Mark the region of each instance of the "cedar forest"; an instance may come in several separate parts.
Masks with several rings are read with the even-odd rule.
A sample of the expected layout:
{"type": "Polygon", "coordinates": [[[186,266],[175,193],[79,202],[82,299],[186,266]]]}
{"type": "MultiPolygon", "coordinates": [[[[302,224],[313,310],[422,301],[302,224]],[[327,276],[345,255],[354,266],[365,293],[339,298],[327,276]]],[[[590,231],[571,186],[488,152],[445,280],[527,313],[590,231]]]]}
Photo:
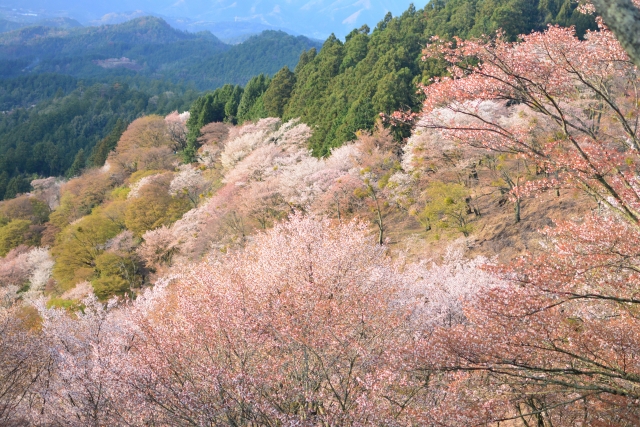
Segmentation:
{"type": "Polygon", "coordinates": [[[306,48],[297,62],[272,71],[264,68],[243,85],[229,80],[204,93],[182,81],[152,79],[144,74],[87,76],[51,72],[15,77],[2,82],[0,129],[0,329],[0,424],[10,426],[538,426],[635,426],[640,424],[640,158],[640,50],[634,37],[640,29],[640,0],[431,0],[424,9],[409,8],[401,17],[386,16],[375,28],[357,28],[342,41],[330,36],[319,49],[306,48]]]}

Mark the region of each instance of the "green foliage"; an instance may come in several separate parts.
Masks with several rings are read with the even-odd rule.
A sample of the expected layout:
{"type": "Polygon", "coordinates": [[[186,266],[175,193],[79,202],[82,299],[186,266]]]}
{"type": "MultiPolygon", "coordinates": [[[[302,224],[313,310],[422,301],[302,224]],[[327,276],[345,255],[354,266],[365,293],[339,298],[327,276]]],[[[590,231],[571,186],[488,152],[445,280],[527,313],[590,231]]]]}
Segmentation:
{"type": "Polygon", "coordinates": [[[124,201],[128,198],[127,197],[130,192],[131,191],[129,187],[119,187],[115,189],[110,193],[110,200],[117,201],[124,201]]]}
{"type": "Polygon", "coordinates": [[[75,28],[63,30],[55,28],[25,28],[0,36],[0,77],[10,78],[20,76],[27,68],[32,74],[59,73],[85,79],[108,80],[118,78],[139,76],[176,83],[188,81],[200,90],[213,90],[227,83],[245,85],[253,76],[261,73],[274,74],[285,65],[294,67],[301,53],[317,45],[314,41],[302,36],[295,37],[279,31],[266,31],[234,46],[224,44],[209,32],[189,33],[173,29],[162,18],[144,17],[113,26],[75,28]],[[127,57],[131,62],[111,64],[99,61],[127,57]]]}
{"type": "Polygon", "coordinates": [[[9,183],[9,175],[7,171],[6,170],[0,172],[0,200],[4,199],[5,197],[7,187],[9,183]]]}
{"type": "Polygon", "coordinates": [[[105,163],[109,153],[115,149],[120,138],[127,127],[126,122],[121,119],[118,119],[115,125],[109,134],[104,138],[95,146],[89,159],[90,164],[94,166],[103,166],[105,163]]]}
{"type": "Polygon", "coordinates": [[[193,100],[191,91],[180,97],[174,94],[167,100],[150,103],[150,94],[130,88],[127,84],[115,83],[111,85],[101,84],[88,87],[81,86],[65,97],[45,101],[30,110],[18,109],[9,114],[0,115],[0,198],[8,199],[29,191],[31,180],[36,176],[74,176],[85,166],[87,154],[97,147],[89,160],[101,162],[106,155],[127,123],[144,114],[164,113],[187,106],[193,100]]]}
{"type": "Polygon", "coordinates": [[[136,264],[130,257],[122,256],[109,252],[105,252],[95,259],[96,273],[98,277],[92,281],[94,292],[100,299],[107,299],[112,296],[125,294],[134,287],[140,284],[141,278],[137,273],[138,269],[136,264]]]}
{"type": "Polygon", "coordinates": [[[263,95],[263,103],[267,116],[272,117],[282,117],[284,113],[284,110],[291,96],[295,83],[295,74],[290,71],[288,67],[283,67],[273,78],[268,88],[263,95]]]}
{"type": "MultiPolygon", "coordinates": [[[[446,73],[444,66],[436,61],[421,61],[422,50],[433,35],[449,38],[456,36],[466,38],[493,34],[501,27],[509,39],[514,39],[520,34],[543,29],[546,24],[575,25],[581,35],[587,28],[596,29],[594,19],[577,13],[577,4],[569,0],[433,0],[420,12],[412,6],[400,16],[394,18],[388,13],[372,32],[366,25],[351,32],[343,43],[333,36],[329,37],[318,54],[314,50],[303,54],[295,71],[295,86],[282,116],[286,119],[298,117],[315,129],[310,143],[315,155],[324,156],[333,148],[355,138],[355,132],[360,129],[371,130],[379,113],[387,114],[399,110],[419,110],[422,101],[415,93],[415,83],[428,82],[431,77],[446,73]]],[[[407,136],[407,128],[399,127],[393,130],[397,139],[407,136]]],[[[269,115],[277,110],[267,107],[269,115]]]]}
{"type": "Polygon", "coordinates": [[[142,236],[146,231],[155,229],[164,225],[170,225],[182,217],[182,215],[191,209],[191,205],[188,198],[180,196],[172,196],[168,194],[168,188],[171,176],[169,179],[159,179],[148,184],[139,190],[140,195],[127,203],[124,220],[127,229],[131,231],[138,237],[142,236]]]}
{"type": "Polygon", "coordinates": [[[0,204],[0,218],[6,218],[8,223],[9,220],[26,220],[37,225],[42,225],[48,221],[51,211],[49,205],[43,201],[34,197],[23,196],[17,199],[10,200],[0,204]]]}
{"type": "Polygon", "coordinates": [[[196,156],[198,147],[198,139],[200,136],[200,129],[209,123],[227,121],[235,123],[238,110],[243,98],[244,90],[239,86],[226,85],[221,88],[217,89],[213,92],[204,95],[195,100],[190,110],[191,115],[186,124],[188,130],[187,145],[182,154],[185,163],[190,163],[196,160],[196,156]]]}
{"type": "Polygon", "coordinates": [[[265,31],[259,35],[254,36],[240,44],[229,47],[227,51],[203,60],[191,61],[185,72],[187,80],[194,82],[197,87],[206,90],[222,86],[223,84],[246,85],[251,78],[262,73],[268,75],[274,75],[284,66],[293,69],[298,62],[300,56],[304,51],[320,46],[316,42],[301,36],[295,37],[280,31],[265,31]]]}
{"type": "Polygon", "coordinates": [[[198,61],[225,51],[229,47],[207,32],[192,34],[173,29],[162,19],[151,17],[144,17],[108,27],[86,27],[62,30],[56,28],[32,27],[0,35],[0,74],[9,77],[19,73],[17,66],[22,64],[12,64],[10,60],[25,62],[33,73],[58,72],[84,78],[101,78],[117,75],[134,75],[138,73],[151,74],[164,71],[170,73],[176,82],[180,80],[177,75],[184,69],[184,63],[198,61]],[[102,68],[93,61],[125,57],[136,60],[135,64],[128,67],[102,68]]]}
{"type": "MultiPolygon", "coordinates": [[[[196,161],[199,146],[198,139],[201,135],[199,130],[208,123],[219,122],[241,123],[250,120],[267,117],[268,113],[264,103],[264,95],[270,86],[271,80],[267,75],[260,74],[249,81],[244,89],[239,86],[226,85],[200,97],[192,104],[190,111],[191,115],[186,124],[188,130],[187,145],[182,154],[184,163],[190,163],[196,161]]],[[[279,92],[275,92],[279,89],[275,86],[270,99],[272,108],[275,104],[281,108],[285,101],[282,97],[277,101],[276,96],[285,96],[281,91],[287,92],[285,87],[279,92]]],[[[279,84],[286,87],[285,80],[289,77],[284,70],[281,70],[279,84]]]]}
{"type": "Polygon", "coordinates": [[[266,113],[262,97],[268,88],[271,81],[269,77],[263,74],[260,74],[249,81],[244,89],[243,95],[238,107],[238,122],[241,123],[247,121],[266,117],[266,113]]]}
{"type": "Polygon", "coordinates": [[[58,241],[52,252],[56,260],[53,272],[54,277],[60,284],[63,290],[69,289],[79,282],[90,279],[96,275],[96,261],[104,251],[104,244],[110,239],[114,237],[124,229],[122,218],[121,202],[112,202],[109,206],[95,209],[93,213],[66,227],[58,237],[58,241]]]}
{"type": "Polygon", "coordinates": [[[66,173],[67,178],[72,178],[80,175],[85,167],[86,163],[86,158],[82,147],[76,154],[74,161],[71,166],[66,173]]]}
{"type": "MultiPolygon", "coordinates": [[[[4,187],[4,193],[0,195],[2,195],[4,199],[10,199],[22,194],[26,193],[30,191],[31,187],[30,183],[32,178],[25,174],[17,174],[6,181],[6,187],[4,187]]],[[[0,189],[2,189],[2,183],[3,177],[0,177],[0,189]]],[[[0,165],[2,164],[2,160],[0,160],[0,165]]]]}
{"type": "Polygon", "coordinates": [[[30,198],[29,202],[32,208],[31,213],[29,220],[35,224],[42,225],[48,222],[51,210],[48,204],[43,201],[39,199],[34,198],[30,198]]]}
{"type": "Polygon", "coordinates": [[[469,216],[471,212],[468,202],[470,194],[469,190],[462,184],[446,183],[435,181],[430,184],[426,190],[427,202],[423,212],[419,215],[423,221],[426,220],[435,228],[448,230],[452,229],[462,233],[467,237],[473,229],[472,224],[470,224],[469,216]]]}
{"type": "Polygon", "coordinates": [[[467,38],[493,34],[497,29],[502,29],[508,38],[515,40],[518,35],[528,33],[534,30],[543,30],[547,24],[556,24],[564,26],[570,26],[575,25],[579,35],[583,33],[588,29],[597,29],[593,17],[588,17],[577,12],[578,2],[570,0],[433,0],[425,8],[427,23],[426,31],[444,37],[456,37],[467,38]]]}
{"type": "Polygon", "coordinates": [[[41,74],[23,76],[13,79],[0,80],[0,111],[6,112],[18,108],[28,108],[41,102],[53,98],[60,98],[70,93],[77,88],[77,79],[69,76],[45,73],[41,74]]]}
{"type": "Polygon", "coordinates": [[[13,220],[0,228],[0,257],[5,256],[10,250],[23,244],[33,244],[38,243],[33,241],[33,236],[30,235],[31,222],[27,220],[21,220],[13,220]]]}
{"type": "Polygon", "coordinates": [[[83,309],[82,305],[75,301],[61,298],[50,298],[46,304],[47,308],[54,308],[63,309],[71,312],[83,309]]]}
{"type": "Polygon", "coordinates": [[[334,37],[328,38],[319,54],[296,71],[296,84],[284,118],[301,117],[303,121],[316,129],[311,140],[311,147],[316,155],[326,156],[333,147],[339,146],[346,141],[355,139],[355,132],[360,129],[371,130],[379,113],[389,113],[404,107],[419,108],[419,101],[415,95],[414,81],[416,76],[421,76],[420,54],[428,39],[424,33],[425,17],[414,10],[405,14],[400,18],[386,18],[371,35],[367,26],[349,34],[344,44],[334,37]]]}

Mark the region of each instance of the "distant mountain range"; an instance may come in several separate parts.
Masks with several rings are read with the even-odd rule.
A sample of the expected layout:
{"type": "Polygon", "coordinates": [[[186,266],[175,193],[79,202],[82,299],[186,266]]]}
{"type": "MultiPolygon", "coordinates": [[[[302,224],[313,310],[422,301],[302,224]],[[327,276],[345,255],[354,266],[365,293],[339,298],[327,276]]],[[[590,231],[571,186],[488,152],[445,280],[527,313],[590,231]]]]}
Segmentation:
{"type": "MultiPolygon", "coordinates": [[[[140,10],[129,12],[120,12],[108,13],[96,19],[85,22],[86,26],[96,26],[120,24],[138,18],[149,16],[155,16],[163,19],[174,28],[194,33],[202,31],[209,31],[225,43],[232,44],[240,43],[252,36],[268,30],[283,31],[292,35],[301,35],[297,32],[289,29],[260,23],[243,21],[233,22],[217,22],[205,20],[196,20],[188,18],[176,18],[154,13],[148,13],[140,10]]],[[[15,9],[0,6],[0,33],[8,32],[23,28],[35,26],[42,26],[56,28],[73,28],[83,26],[79,21],[65,16],[57,16],[68,14],[62,11],[15,9]]]]}
{"type": "Polygon", "coordinates": [[[100,79],[104,77],[141,75],[173,82],[191,82],[200,90],[213,89],[227,83],[244,84],[253,76],[261,73],[274,74],[284,66],[295,67],[302,52],[313,47],[319,48],[321,43],[302,36],[293,36],[280,31],[265,31],[233,46],[226,44],[208,31],[193,33],[173,28],[165,20],[155,17],[141,17],[120,24],[95,27],[78,27],[64,26],[51,27],[31,26],[0,34],[0,77],[8,78],[37,73],[54,73],[70,75],[75,77],[100,79]]]}
{"type": "Polygon", "coordinates": [[[266,29],[287,29],[290,34],[303,34],[312,38],[325,39],[330,33],[334,33],[339,37],[343,37],[353,29],[366,24],[372,27],[389,11],[396,15],[402,13],[410,4],[412,0],[211,0],[40,0],[0,0],[0,6],[9,11],[15,10],[24,15],[52,16],[73,18],[84,24],[107,23],[118,23],[124,16],[129,18],[150,15],[162,17],[179,29],[209,29],[220,38],[233,38],[244,32],[235,26],[231,34],[221,34],[216,32],[216,25],[234,27],[229,23],[239,23],[250,24],[251,33],[256,33],[266,29]],[[184,21],[184,26],[177,23],[184,21]]]}
{"type": "Polygon", "coordinates": [[[73,19],[61,17],[62,18],[48,18],[40,20],[18,22],[5,19],[0,19],[0,33],[8,32],[27,27],[34,26],[40,26],[56,28],[73,28],[83,26],[79,22],[73,19]]]}

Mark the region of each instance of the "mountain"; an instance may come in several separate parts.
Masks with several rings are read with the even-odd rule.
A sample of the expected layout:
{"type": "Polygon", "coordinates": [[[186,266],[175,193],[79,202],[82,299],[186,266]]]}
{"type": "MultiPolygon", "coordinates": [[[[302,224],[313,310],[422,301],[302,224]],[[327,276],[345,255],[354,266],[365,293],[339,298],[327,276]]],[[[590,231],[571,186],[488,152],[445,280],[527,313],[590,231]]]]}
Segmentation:
{"type": "Polygon", "coordinates": [[[228,44],[238,44],[244,42],[252,36],[257,35],[265,31],[282,31],[288,34],[296,36],[301,35],[297,32],[289,29],[255,22],[231,22],[233,21],[218,22],[202,20],[193,20],[185,18],[165,18],[173,27],[191,32],[209,31],[224,42],[228,44]]]}
{"type": "Polygon", "coordinates": [[[112,13],[107,14],[98,19],[93,20],[87,23],[92,26],[97,26],[118,24],[146,16],[156,16],[163,19],[174,28],[193,33],[205,31],[209,31],[224,42],[230,44],[237,44],[246,40],[251,36],[260,34],[261,32],[270,30],[277,31],[283,31],[292,35],[301,35],[293,30],[255,22],[243,22],[229,21],[219,22],[204,20],[196,20],[188,18],[179,18],[147,12],[141,10],[137,10],[132,12],[112,13]]]}
{"type": "Polygon", "coordinates": [[[226,83],[244,85],[253,77],[262,73],[273,75],[285,65],[292,69],[296,67],[302,52],[314,48],[320,48],[321,44],[314,42],[303,36],[293,37],[281,31],[265,31],[260,34],[252,36],[243,42],[233,46],[226,51],[218,55],[193,64],[189,72],[193,75],[200,75],[203,80],[199,85],[205,87],[219,87],[226,83]],[[274,64],[283,64],[275,69],[274,64]]]}
{"type": "Polygon", "coordinates": [[[0,33],[8,32],[16,30],[24,27],[24,25],[20,23],[6,20],[4,19],[0,19],[0,33]]]}
{"type": "Polygon", "coordinates": [[[65,29],[81,27],[83,26],[76,20],[68,18],[59,17],[57,18],[49,18],[33,22],[18,22],[4,19],[0,19],[0,33],[13,31],[21,28],[38,26],[65,29]]]}
{"type": "Polygon", "coordinates": [[[319,46],[316,42],[301,36],[295,37],[282,32],[269,31],[253,37],[245,43],[234,46],[229,46],[207,31],[192,33],[172,28],[165,20],[155,17],[140,17],[121,24],[75,28],[28,27],[0,35],[0,77],[16,77],[28,74],[49,73],[65,74],[81,78],[104,78],[139,75],[176,82],[186,81],[192,83],[201,90],[213,89],[226,83],[245,84],[252,75],[262,73],[273,74],[286,65],[294,68],[302,51],[319,46]]]}
{"type": "Polygon", "coordinates": [[[228,22],[237,22],[266,25],[272,29],[283,28],[311,37],[324,39],[333,32],[339,37],[343,37],[354,28],[365,24],[373,25],[388,12],[399,14],[411,4],[411,0],[290,0],[284,2],[273,0],[250,1],[246,0],[108,0],[83,1],[71,0],[4,0],[3,4],[10,7],[21,8],[37,13],[44,11],[53,11],[73,17],[84,23],[119,14],[141,12],[175,18],[187,18],[191,20],[217,23],[228,22]]]}

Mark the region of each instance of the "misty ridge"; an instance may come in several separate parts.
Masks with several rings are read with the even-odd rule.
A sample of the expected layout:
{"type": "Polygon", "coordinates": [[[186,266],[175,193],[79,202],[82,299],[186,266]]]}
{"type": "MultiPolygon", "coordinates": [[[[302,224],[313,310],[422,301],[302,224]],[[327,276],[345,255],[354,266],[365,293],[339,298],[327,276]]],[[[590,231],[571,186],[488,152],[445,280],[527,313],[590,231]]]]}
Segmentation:
{"type": "Polygon", "coordinates": [[[84,25],[96,25],[117,23],[147,15],[153,15],[164,18],[174,27],[195,32],[208,29],[221,38],[233,38],[243,34],[255,34],[265,30],[283,30],[294,35],[301,34],[312,38],[323,39],[333,33],[343,38],[352,28],[367,24],[372,25],[388,12],[399,14],[410,5],[410,1],[371,0],[307,1],[295,0],[284,2],[272,0],[260,1],[234,0],[221,0],[213,1],[201,0],[159,1],[139,0],[127,1],[117,0],[113,1],[31,0],[20,2],[13,0],[4,0],[0,6],[6,9],[5,14],[13,17],[9,21],[22,20],[36,21],[38,16],[50,18],[70,18],[80,22],[84,25]]]}

